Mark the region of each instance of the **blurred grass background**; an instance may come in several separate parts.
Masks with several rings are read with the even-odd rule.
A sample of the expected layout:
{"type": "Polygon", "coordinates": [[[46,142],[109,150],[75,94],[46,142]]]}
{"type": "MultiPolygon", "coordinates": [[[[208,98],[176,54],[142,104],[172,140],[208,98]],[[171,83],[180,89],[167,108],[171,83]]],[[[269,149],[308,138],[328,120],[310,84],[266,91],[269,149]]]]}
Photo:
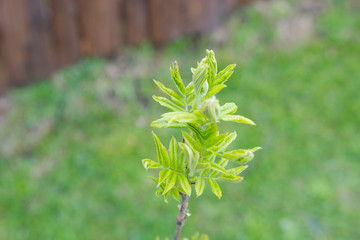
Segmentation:
{"type": "MultiPolygon", "coordinates": [[[[259,3],[245,9],[237,10],[224,26],[200,38],[182,38],[159,50],[154,50],[148,43],[136,48],[128,48],[113,62],[97,59],[89,59],[60,72],[50,79],[22,89],[15,89],[1,98],[0,103],[7,110],[0,118],[0,239],[153,239],[173,235],[178,204],[172,200],[167,204],[154,196],[155,188],[141,164],[141,159],[147,157],[155,158],[156,154],[149,123],[165,110],[150,99],[158,91],[150,79],[154,78],[171,85],[169,67],[172,61],[178,60],[183,80],[191,81],[190,67],[204,56],[206,47],[215,50],[220,69],[231,63],[237,63],[237,69],[219,96],[220,102],[233,101],[239,106],[238,113],[252,119],[258,124],[254,127],[234,124],[222,125],[222,130],[236,129],[239,136],[235,147],[248,148],[260,145],[264,149],[258,152],[245,173],[245,179],[241,184],[222,183],[223,197],[220,201],[209,192],[197,199],[193,196],[190,201],[191,216],[186,223],[183,236],[189,236],[196,231],[207,233],[213,239],[360,239],[360,110],[360,7],[357,1],[325,1],[321,4],[306,0],[313,7],[294,1],[274,1],[270,3],[259,3]]],[[[165,140],[174,130],[154,130],[165,140]]]]}

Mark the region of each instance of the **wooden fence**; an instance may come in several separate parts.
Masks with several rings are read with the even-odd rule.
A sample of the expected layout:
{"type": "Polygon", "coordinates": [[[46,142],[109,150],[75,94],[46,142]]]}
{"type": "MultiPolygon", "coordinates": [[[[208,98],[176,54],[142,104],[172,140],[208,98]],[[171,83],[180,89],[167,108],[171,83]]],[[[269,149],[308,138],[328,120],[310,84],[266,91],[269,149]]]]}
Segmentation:
{"type": "Polygon", "coordinates": [[[222,17],[228,13],[235,5],[249,2],[253,0],[0,0],[0,92],[10,85],[23,85],[37,78],[47,76],[61,67],[77,62],[80,58],[88,56],[110,56],[125,44],[136,45],[146,40],[158,45],[162,44],[181,35],[204,31],[216,26],[222,17]]]}

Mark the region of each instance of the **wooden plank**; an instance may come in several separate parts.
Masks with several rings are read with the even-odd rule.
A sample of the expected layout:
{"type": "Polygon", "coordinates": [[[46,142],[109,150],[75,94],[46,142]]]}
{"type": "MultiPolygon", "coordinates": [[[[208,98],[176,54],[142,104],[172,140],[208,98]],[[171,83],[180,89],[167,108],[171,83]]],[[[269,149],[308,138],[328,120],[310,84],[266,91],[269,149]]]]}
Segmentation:
{"type": "MultiPolygon", "coordinates": [[[[7,72],[5,68],[5,64],[3,60],[0,57],[0,95],[5,90],[9,83],[8,80],[7,72]]],[[[1,43],[1,38],[0,40],[0,45],[1,43]]],[[[1,56],[1,52],[0,54],[1,56]]]]}
{"type": "Polygon", "coordinates": [[[191,33],[198,32],[202,29],[203,23],[202,18],[205,14],[203,7],[204,3],[204,0],[185,0],[184,9],[184,19],[182,19],[186,22],[186,26],[184,32],[187,33],[191,33]]]}
{"type": "Polygon", "coordinates": [[[77,6],[75,0],[51,0],[50,5],[52,10],[52,14],[53,30],[54,51],[57,57],[58,67],[71,64],[77,62],[80,58],[80,47],[77,17],[77,6]]]}
{"type": "Polygon", "coordinates": [[[148,35],[149,21],[147,0],[126,0],[125,5],[125,33],[126,43],[132,45],[137,45],[143,42],[147,39],[148,35]]]}
{"type": "Polygon", "coordinates": [[[80,33],[80,44],[83,54],[87,56],[108,56],[114,53],[114,52],[121,44],[120,40],[119,5],[119,0],[77,0],[79,5],[80,33]]]}
{"type": "Polygon", "coordinates": [[[218,6],[220,10],[221,17],[226,16],[230,13],[232,9],[234,9],[238,3],[237,4],[237,0],[219,0],[218,6]]]}
{"type": "Polygon", "coordinates": [[[201,31],[207,31],[212,28],[213,28],[219,24],[220,23],[221,13],[221,8],[218,7],[218,0],[203,0],[203,12],[201,21],[202,21],[201,31]]]}
{"type": "Polygon", "coordinates": [[[166,21],[168,14],[168,2],[163,0],[149,0],[149,8],[150,36],[153,42],[157,45],[162,44],[168,40],[170,39],[168,32],[169,26],[170,25],[168,21],[166,21]]]}
{"type": "Polygon", "coordinates": [[[3,65],[1,85],[5,86],[9,84],[18,85],[22,85],[26,83],[27,77],[27,48],[29,40],[29,32],[27,8],[26,0],[0,0],[0,20],[1,24],[0,51],[0,58],[3,65]],[[7,80],[4,80],[6,76],[7,80]]]}
{"type": "Polygon", "coordinates": [[[48,76],[51,73],[56,69],[56,62],[53,45],[52,36],[51,15],[50,8],[48,4],[42,0],[28,0],[29,16],[30,25],[31,29],[30,36],[30,43],[28,47],[28,52],[29,56],[28,58],[29,74],[28,76],[33,79],[36,78],[48,76]]]}
{"type": "MultiPolygon", "coordinates": [[[[150,35],[153,42],[158,45],[164,44],[166,42],[182,35],[187,31],[192,32],[188,29],[191,29],[196,23],[189,21],[187,14],[188,8],[193,9],[191,6],[195,6],[202,0],[174,0],[170,1],[164,0],[149,0],[149,9],[150,35]]],[[[194,14],[194,16],[199,17],[198,15],[194,14]]],[[[197,9],[201,10],[201,6],[197,9]]]]}

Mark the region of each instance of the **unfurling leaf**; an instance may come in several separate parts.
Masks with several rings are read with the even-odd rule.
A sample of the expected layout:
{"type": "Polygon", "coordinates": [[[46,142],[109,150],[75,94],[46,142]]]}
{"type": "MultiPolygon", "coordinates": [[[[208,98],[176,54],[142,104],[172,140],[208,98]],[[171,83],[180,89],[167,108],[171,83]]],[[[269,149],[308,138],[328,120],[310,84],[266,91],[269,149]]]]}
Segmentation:
{"type": "Polygon", "coordinates": [[[216,61],[214,52],[211,50],[206,50],[207,54],[206,61],[208,65],[208,69],[207,78],[210,88],[212,86],[215,79],[215,77],[217,73],[217,63],[216,61]]]}
{"type": "Polygon", "coordinates": [[[218,180],[228,181],[239,182],[243,180],[243,177],[238,176],[226,175],[222,175],[216,179],[220,179],[218,180]]]}
{"type": "Polygon", "coordinates": [[[213,86],[208,92],[206,96],[206,97],[210,97],[213,96],[219,92],[224,88],[227,87],[225,84],[221,84],[219,85],[213,86]]]}
{"type": "Polygon", "coordinates": [[[221,190],[218,184],[215,180],[211,178],[207,178],[207,180],[212,191],[219,199],[221,198],[222,194],[221,190]]]}
{"type": "Polygon", "coordinates": [[[223,143],[220,143],[216,149],[218,152],[222,152],[226,150],[229,145],[235,140],[237,136],[236,132],[233,132],[226,136],[222,142],[223,143]]]}
{"type": "Polygon", "coordinates": [[[183,96],[186,94],[186,90],[184,85],[181,79],[179,72],[179,68],[177,62],[175,61],[170,69],[171,75],[175,84],[179,91],[183,96]]]}
{"type": "Polygon", "coordinates": [[[159,172],[158,186],[160,186],[160,184],[164,182],[165,179],[169,176],[172,171],[169,169],[164,169],[159,172]]]}
{"type": "Polygon", "coordinates": [[[224,105],[220,107],[220,115],[227,115],[235,113],[237,111],[237,107],[235,103],[228,103],[224,104],[224,105]]]}
{"type": "Polygon", "coordinates": [[[191,186],[186,176],[182,174],[179,174],[178,177],[178,181],[182,190],[184,191],[184,193],[190,196],[191,194],[191,186]]]}
{"type": "Polygon", "coordinates": [[[184,111],[184,109],[179,105],[168,99],[164,97],[157,96],[153,96],[153,99],[161,105],[174,111],[184,111]]]}
{"type": "Polygon", "coordinates": [[[223,174],[228,174],[228,172],[220,165],[214,162],[210,162],[210,168],[218,172],[225,173],[223,174]]]}
{"type": "Polygon", "coordinates": [[[203,151],[203,149],[200,143],[196,141],[196,139],[188,133],[183,131],[182,130],[182,134],[185,140],[185,143],[189,145],[192,149],[193,151],[195,150],[201,152],[203,151]]]}
{"type": "Polygon", "coordinates": [[[169,149],[170,159],[170,164],[171,168],[176,169],[177,169],[178,165],[178,147],[177,142],[175,138],[176,137],[172,137],[170,143],[169,149]]]}
{"type": "Polygon", "coordinates": [[[161,165],[159,163],[149,159],[144,159],[143,158],[142,163],[145,169],[156,169],[161,168],[161,165]]]}
{"type": "Polygon", "coordinates": [[[198,198],[201,194],[202,195],[203,192],[205,188],[205,180],[201,177],[196,177],[195,188],[197,196],[198,198]]]}
{"type": "Polygon", "coordinates": [[[214,86],[225,83],[229,78],[232,74],[236,65],[234,64],[230,64],[232,65],[229,65],[224,69],[217,74],[214,82],[214,86]]]}
{"type": "Polygon", "coordinates": [[[164,190],[164,191],[163,195],[164,194],[171,190],[174,186],[176,182],[177,176],[178,174],[175,172],[171,171],[170,175],[167,178],[166,182],[166,186],[164,190]]]}
{"type": "Polygon", "coordinates": [[[245,166],[241,166],[234,168],[228,170],[229,175],[237,175],[241,173],[243,171],[249,166],[247,165],[243,165],[245,166]]]}
{"type": "Polygon", "coordinates": [[[215,123],[217,122],[220,114],[220,106],[218,101],[214,96],[210,98],[204,101],[204,102],[199,110],[204,116],[212,122],[215,123]]]}
{"type": "Polygon", "coordinates": [[[168,168],[169,166],[169,157],[166,149],[163,144],[162,144],[160,140],[154,132],[153,131],[153,135],[155,143],[156,143],[157,155],[159,163],[165,168],[168,168]]]}
{"type": "Polygon", "coordinates": [[[198,120],[198,118],[194,113],[184,112],[171,112],[167,113],[162,115],[162,116],[167,119],[169,119],[169,124],[176,122],[183,123],[189,123],[194,122],[198,120]]]}
{"type": "Polygon", "coordinates": [[[185,103],[183,98],[173,90],[166,87],[161,83],[155,80],[154,79],[155,84],[165,93],[171,97],[173,101],[180,105],[185,106],[185,103]]]}
{"type": "Polygon", "coordinates": [[[256,125],[253,121],[249,119],[239,115],[222,115],[224,116],[220,116],[220,119],[224,121],[231,121],[239,123],[243,123],[252,125],[256,125]]]}
{"type": "Polygon", "coordinates": [[[206,58],[205,58],[198,64],[197,68],[193,68],[191,69],[193,74],[193,80],[192,78],[195,94],[197,107],[199,107],[201,102],[201,91],[204,84],[206,80],[208,69],[208,65],[206,61],[206,58]]]}
{"type": "Polygon", "coordinates": [[[227,159],[232,161],[236,161],[240,158],[244,157],[247,153],[248,152],[247,150],[239,149],[237,150],[236,150],[225,152],[223,153],[223,157],[227,159]]]}
{"type": "Polygon", "coordinates": [[[176,188],[172,188],[174,189],[171,189],[171,194],[174,198],[176,201],[180,202],[179,196],[179,192],[176,188]]]}

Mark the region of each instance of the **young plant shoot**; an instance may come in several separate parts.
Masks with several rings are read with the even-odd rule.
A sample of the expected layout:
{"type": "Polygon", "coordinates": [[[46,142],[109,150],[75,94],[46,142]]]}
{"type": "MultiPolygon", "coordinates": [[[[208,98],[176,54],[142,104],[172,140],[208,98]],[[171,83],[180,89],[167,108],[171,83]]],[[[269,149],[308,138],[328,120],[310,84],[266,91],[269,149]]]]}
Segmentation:
{"type": "Polygon", "coordinates": [[[180,76],[176,61],[170,69],[171,75],[176,87],[176,91],[165,86],[161,83],[154,80],[155,83],[168,97],[153,96],[154,100],[171,111],[162,114],[161,118],[152,122],[151,126],[157,128],[181,128],[182,139],[171,138],[168,149],[153,132],[157,155],[157,161],[146,159],[141,160],[145,169],[159,169],[158,177],[153,179],[157,185],[156,196],[162,196],[166,202],[169,194],[177,201],[181,202],[176,220],[177,226],[174,240],[179,239],[181,231],[188,213],[188,199],[194,192],[190,186],[194,185],[195,193],[197,197],[203,194],[207,184],[217,197],[221,199],[222,193],[218,181],[226,181],[239,182],[244,178],[238,175],[247,168],[247,163],[254,158],[254,152],[261,148],[228,150],[229,145],[237,138],[236,130],[230,133],[219,133],[218,124],[222,121],[229,121],[252,125],[256,125],[253,121],[240,115],[236,115],[237,107],[233,102],[221,105],[215,95],[225,87],[225,83],[233,73],[236,64],[230,65],[218,72],[214,51],[207,50],[207,56],[198,63],[196,68],[192,68],[192,81],[185,86],[180,76]]]}

